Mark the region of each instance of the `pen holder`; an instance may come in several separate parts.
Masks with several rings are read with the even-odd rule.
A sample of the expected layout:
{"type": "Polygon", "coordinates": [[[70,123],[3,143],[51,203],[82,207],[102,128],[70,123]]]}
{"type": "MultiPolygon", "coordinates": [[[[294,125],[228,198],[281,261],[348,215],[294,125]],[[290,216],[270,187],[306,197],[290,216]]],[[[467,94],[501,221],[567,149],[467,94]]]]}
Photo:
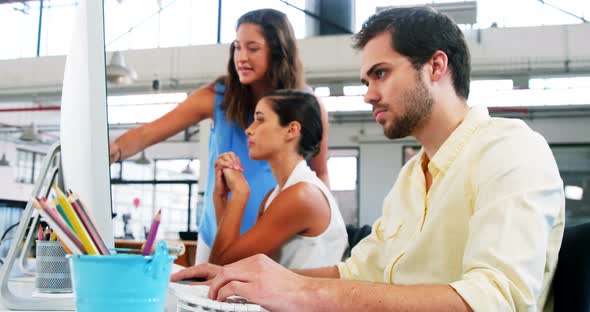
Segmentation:
{"type": "Polygon", "coordinates": [[[70,273],[70,267],[66,257],[66,253],[62,245],[57,241],[48,241],[36,240],[36,263],[37,273],[35,281],[35,286],[38,291],[44,293],[63,293],[72,292],[72,287],[70,273]]]}
{"type": "Polygon", "coordinates": [[[164,311],[168,286],[171,272],[172,263],[176,256],[169,255],[167,245],[164,241],[160,241],[153,255],[148,256],[127,254],[97,255],[69,255],[72,272],[72,280],[74,289],[77,312],[96,312],[100,311],[119,312],[128,311],[159,312],[164,311]]]}

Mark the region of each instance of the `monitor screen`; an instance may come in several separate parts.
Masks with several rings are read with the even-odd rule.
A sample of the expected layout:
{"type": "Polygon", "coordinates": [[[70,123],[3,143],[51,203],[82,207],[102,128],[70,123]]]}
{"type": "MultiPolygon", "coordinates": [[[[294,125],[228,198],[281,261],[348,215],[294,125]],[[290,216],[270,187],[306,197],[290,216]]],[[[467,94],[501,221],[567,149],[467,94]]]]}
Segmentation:
{"type": "Polygon", "coordinates": [[[67,56],[64,74],[61,104],[60,136],[61,150],[62,175],[65,188],[77,193],[87,205],[94,217],[108,247],[113,247],[111,196],[110,182],[108,124],[107,120],[105,55],[103,5],[102,1],[82,1],[79,5],[71,42],[70,52],[67,56]]]}

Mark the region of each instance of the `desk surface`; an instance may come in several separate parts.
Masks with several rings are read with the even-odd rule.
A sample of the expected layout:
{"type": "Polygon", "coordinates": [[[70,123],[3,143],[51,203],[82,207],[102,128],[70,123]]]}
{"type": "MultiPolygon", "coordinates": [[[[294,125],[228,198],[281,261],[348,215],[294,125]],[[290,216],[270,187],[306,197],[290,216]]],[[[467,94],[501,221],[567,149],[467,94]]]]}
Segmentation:
{"type": "MultiPolygon", "coordinates": [[[[8,288],[11,293],[16,296],[25,298],[32,298],[32,294],[34,290],[34,277],[14,277],[9,280],[8,284],[8,288]]],[[[168,294],[166,301],[165,310],[167,312],[173,312],[177,311],[177,301],[175,297],[169,289],[168,294]]],[[[0,300],[0,312],[13,311],[5,307],[0,300]]],[[[178,271],[184,268],[183,266],[173,265],[172,270],[173,273],[178,271]]],[[[33,310],[36,312],[50,312],[47,310],[33,310]]],[[[34,312],[31,310],[19,310],[26,312],[34,312]]],[[[61,310],[62,311],[73,311],[71,310],[61,310]]],[[[55,312],[60,310],[53,310],[55,312]]],[[[193,255],[194,258],[194,252],[193,255]]]]}
{"type": "MultiPolygon", "coordinates": [[[[10,290],[15,294],[21,294],[28,293],[30,294],[33,290],[34,286],[34,282],[26,281],[28,282],[16,282],[10,281],[9,286],[10,290]]],[[[169,289],[165,307],[165,312],[177,312],[177,299],[169,289]]],[[[0,302],[0,312],[4,312],[13,311],[8,309],[0,302]]],[[[24,312],[49,312],[51,311],[45,310],[18,310],[24,312]]],[[[72,310],[54,310],[51,312],[72,312],[72,310]]],[[[174,272],[178,270],[177,267],[173,267],[174,272]]]]}
{"type": "MultiPolygon", "coordinates": [[[[30,298],[32,293],[34,289],[34,282],[31,278],[31,280],[9,281],[8,287],[12,293],[18,296],[25,296],[27,293],[30,298]]],[[[9,311],[13,311],[6,308],[0,301],[0,312],[9,311]]],[[[45,312],[49,310],[35,310],[35,312],[45,312]]],[[[19,310],[26,312],[33,312],[30,310],[19,310]]]]}
{"type": "MultiPolygon", "coordinates": [[[[176,243],[176,242],[184,244],[185,248],[185,253],[177,258],[174,262],[179,265],[186,267],[194,265],[196,256],[196,252],[197,242],[195,241],[171,241],[171,243],[176,243]]],[[[144,243],[144,241],[123,240],[117,239],[119,240],[115,240],[115,248],[121,248],[140,249],[144,243]]]]}

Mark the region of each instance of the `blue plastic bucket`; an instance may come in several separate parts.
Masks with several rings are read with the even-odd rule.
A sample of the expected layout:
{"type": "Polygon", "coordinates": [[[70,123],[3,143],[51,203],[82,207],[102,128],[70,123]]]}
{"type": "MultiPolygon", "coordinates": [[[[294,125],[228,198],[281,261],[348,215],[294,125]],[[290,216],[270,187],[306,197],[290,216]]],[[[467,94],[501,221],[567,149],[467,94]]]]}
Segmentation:
{"type": "Polygon", "coordinates": [[[164,241],[160,241],[153,256],[149,256],[125,254],[117,254],[105,256],[87,255],[69,255],[72,281],[76,300],[76,307],[78,312],[110,311],[110,312],[127,311],[163,312],[164,310],[172,263],[176,256],[169,255],[167,245],[164,241]]]}

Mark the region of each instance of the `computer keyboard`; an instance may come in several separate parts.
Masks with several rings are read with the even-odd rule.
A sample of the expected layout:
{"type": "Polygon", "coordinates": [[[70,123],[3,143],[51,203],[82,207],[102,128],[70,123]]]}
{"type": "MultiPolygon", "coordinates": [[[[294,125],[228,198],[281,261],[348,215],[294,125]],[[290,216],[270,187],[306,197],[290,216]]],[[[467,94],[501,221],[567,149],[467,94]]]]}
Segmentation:
{"type": "Polygon", "coordinates": [[[177,299],[177,312],[194,312],[192,311],[225,312],[229,311],[236,312],[248,312],[252,311],[257,312],[262,312],[267,311],[259,305],[250,303],[244,298],[236,296],[228,297],[225,303],[207,298],[209,287],[205,285],[190,285],[175,283],[170,283],[170,289],[177,299]]]}

